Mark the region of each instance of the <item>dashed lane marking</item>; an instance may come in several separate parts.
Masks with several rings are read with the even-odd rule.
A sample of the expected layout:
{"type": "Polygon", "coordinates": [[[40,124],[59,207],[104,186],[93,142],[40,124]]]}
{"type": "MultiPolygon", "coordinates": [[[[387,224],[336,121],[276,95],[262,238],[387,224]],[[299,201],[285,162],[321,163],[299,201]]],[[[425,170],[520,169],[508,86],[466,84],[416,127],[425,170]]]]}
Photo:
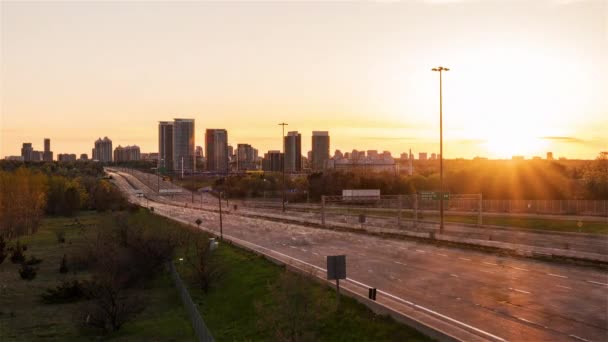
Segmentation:
{"type": "Polygon", "coordinates": [[[527,291],[514,288],[510,288],[508,289],[514,291],[527,294],[531,294],[532,293],[527,291]]]}
{"type": "Polygon", "coordinates": [[[436,253],[437,255],[445,257],[448,257],[448,255],[440,253],[436,253]]]}
{"type": "Polygon", "coordinates": [[[556,286],[558,287],[571,290],[572,288],[567,286],[559,285],[556,286]]]}
{"type": "Polygon", "coordinates": [[[588,342],[592,342],[591,341],[575,335],[570,334],[572,335],[568,335],[571,337],[582,341],[588,342]]]}
{"type": "Polygon", "coordinates": [[[483,262],[481,263],[494,266],[498,266],[498,264],[487,262],[483,262]]]}
{"type": "Polygon", "coordinates": [[[569,278],[566,276],[556,274],[548,273],[547,273],[547,275],[555,277],[565,278],[569,278]]]}
{"type": "Polygon", "coordinates": [[[457,258],[463,260],[467,261],[471,261],[471,259],[461,257],[457,258]]]}
{"type": "Polygon", "coordinates": [[[458,277],[458,275],[454,274],[450,274],[450,276],[454,277],[458,277]]]}
{"type": "Polygon", "coordinates": [[[607,283],[603,283],[589,280],[587,280],[587,282],[599,285],[608,286],[608,284],[607,283]]]}
{"type": "Polygon", "coordinates": [[[406,264],[396,261],[394,261],[394,263],[406,266],[406,264]]]}

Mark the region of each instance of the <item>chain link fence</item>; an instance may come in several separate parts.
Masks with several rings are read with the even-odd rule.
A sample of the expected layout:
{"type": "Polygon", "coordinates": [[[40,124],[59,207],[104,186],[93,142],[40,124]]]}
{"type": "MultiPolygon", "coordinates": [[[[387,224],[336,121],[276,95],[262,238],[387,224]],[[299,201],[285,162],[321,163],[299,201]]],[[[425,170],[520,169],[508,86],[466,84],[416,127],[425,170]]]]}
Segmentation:
{"type": "Polygon", "coordinates": [[[201,342],[213,342],[215,341],[211,333],[205,324],[198,310],[181,278],[175,268],[173,261],[168,263],[170,272],[177,288],[183,303],[190,318],[198,341],[201,342]]]}

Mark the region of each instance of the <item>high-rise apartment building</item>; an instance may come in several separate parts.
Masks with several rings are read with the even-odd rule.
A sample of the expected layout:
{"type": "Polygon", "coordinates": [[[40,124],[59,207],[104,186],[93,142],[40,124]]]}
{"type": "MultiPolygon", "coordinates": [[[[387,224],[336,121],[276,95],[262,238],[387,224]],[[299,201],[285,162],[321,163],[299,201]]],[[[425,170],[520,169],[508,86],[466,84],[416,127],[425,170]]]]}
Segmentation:
{"type": "Polygon", "coordinates": [[[282,172],[283,153],[277,150],[272,150],[265,153],[262,162],[262,167],[263,171],[270,172],[282,172]]]}
{"type": "Polygon", "coordinates": [[[192,172],[196,170],[195,141],[195,124],[194,119],[185,119],[175,118],[173,124],[173,167],[175,171],[192,172]]]}
{"type": "Polygon", "coordinates": [[[237,170],[241,171],[248,170],[252,170],[257,169],[256,164],[257,154],[257,150],[252,147],[251,145],[247,144],[237,144],[236,160],[237,166],[237,170]]]}
{"type": "Polygon", "coordinates": [[[427,156],[428,156],[426,152],[420,152],[419,155],[419,160],[427,160],[427,156]]]}
{"type": "Polygon", "coordinates": [[[95,141],[94,146],[92,159],[101,162],[112,162],[112,141],[108,137],[104,137],[104,139],[99,138],[95,141]]]}
{"type": "Polygon", "coordinates": [[[285,172],[300,172],[302,169],[301,137],[301,134],[296,131],[291,131],[293,132],[288,132],[284,142],[285,148],[285,172]]]}
{"type": "Polygon", "coordinates": [[[123,147],[119,145],[118,147],[114,149],[114,162],[134,161],[142,159],[141,158],[140,148],[136,145],[123,147]]]}
{"type": "Polygon", "coordinates": [[[22,145],[21,152],[21,156],[22,156],[24,161],[30,161],[32,160],[32,156],[33,150],[32,143],[23,143],[22,145]]]}
{"type": "Polygon", "coordinates": [[[312,151],[310,163],[312,170],[321,170],[324,168],[327,161],[330,157],[330,139],[329,135],[327,131],[312,131],[312,151]]]}
{"type": "Polygon", "coordinates": [[[207,163],[207,170],[211,172],[229,172],[228,135],[226,129],[207,129],[205,135],[205,152],[207,163]]]}
{"type": "Polygon", "coordinates": [[[158,163],[157,167],[164,170],[169,171],[173,171],[173,122],[165,121],[160,121],[159,124],[159,152],[158,163]]]}
{"type": "Polygon", "coordinates": [[[53,153],[50,149],[50,140],[49,138],[45,138],[44,141],[44,145],[43,160],[46,161],[53,161],[53,153]]]}

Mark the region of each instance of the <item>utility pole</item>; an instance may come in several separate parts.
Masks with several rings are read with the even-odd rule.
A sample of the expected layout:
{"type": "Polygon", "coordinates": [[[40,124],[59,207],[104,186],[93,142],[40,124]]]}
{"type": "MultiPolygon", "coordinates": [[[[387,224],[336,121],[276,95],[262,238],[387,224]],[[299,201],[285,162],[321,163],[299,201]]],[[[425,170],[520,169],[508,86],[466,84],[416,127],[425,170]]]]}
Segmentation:
{"type": "Polygon", "coordinates": [[[219,212],[220,231],[220,240],[223,240],[223,231],[222,212],[222,208],[221,199],[222,193],[221,190],[218,194],[219,212]]]}
{"type": "Polygon", "coordinates": [[[285,185],[285,164],[286,160],[285,141],[284,127],[289,124],[282,122],[284,123],[277,124],[282,126],[282,131],[283,149],[283,153],[282,174],[282,211],[285,212],[286,210],[285,205],[286,199],[286,195],[285,190],[286,192],[285,185]]]}
{"type": "Polygon", "coordinates": [[[440,233],[443,233],[444,229],[444,197],[443,174],[443,140],[442,117],[442,71],[449,71],[449,68],[440,66],[431,70],[434,71],[439,72],[440,88],[440,134],[440,233]]]}

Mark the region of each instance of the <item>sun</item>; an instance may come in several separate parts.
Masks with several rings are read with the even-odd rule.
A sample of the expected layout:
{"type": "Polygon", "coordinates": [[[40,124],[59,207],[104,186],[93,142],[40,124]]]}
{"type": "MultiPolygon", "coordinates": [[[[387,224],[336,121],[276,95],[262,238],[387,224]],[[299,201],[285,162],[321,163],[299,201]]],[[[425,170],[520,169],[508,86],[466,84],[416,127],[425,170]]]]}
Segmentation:
{"type": "Polygon", "coordinates": [[[484,140],[483,147],[490,156],[494,158],[509,159],[515,155],[519,155],[528,157],[537,156],[541,156],[546,149],[548,143],[543,139],[533,135],[519,134],[516,132],[511,131],[507,132],[495,132],[494,134],[486,136],[484,140]]]}

